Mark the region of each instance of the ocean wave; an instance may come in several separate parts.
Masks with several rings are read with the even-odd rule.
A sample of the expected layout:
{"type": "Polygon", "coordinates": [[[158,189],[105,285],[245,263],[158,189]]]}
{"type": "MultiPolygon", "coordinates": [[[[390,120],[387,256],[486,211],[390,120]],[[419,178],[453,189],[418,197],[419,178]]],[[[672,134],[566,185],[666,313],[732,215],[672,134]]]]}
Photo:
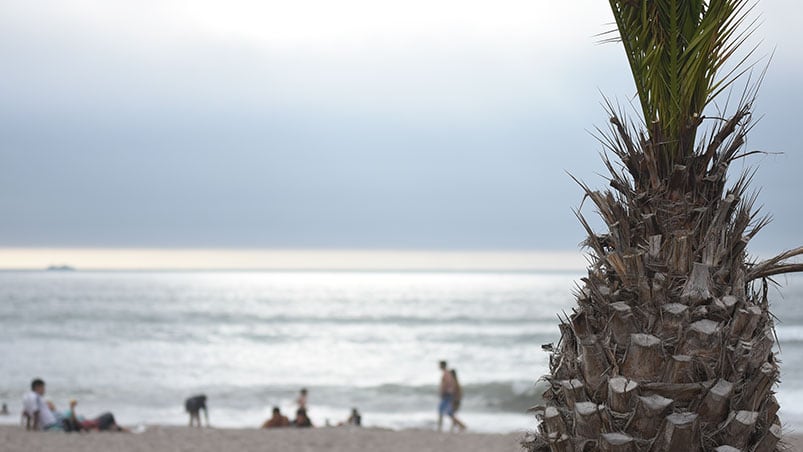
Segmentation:
{"type": "Polygon", "coordinates": [[[803,342],[803,326],[799,325],[777,325],[775,329],[778,338],[781,343],[799,343],[803,342]]]}
{"type": "MultiPolygon", "coordinates": [[[[319,405],[330,406],[359,406],[367,410],[413,411],[425,409],[437,403],[438,395],[438,385],[407,385],[394,383],[372,386],[343,386],[339,385],[309,386],[310,400],[319,405]]],[[[540,399],[534,382],[520,381],[499,381],[495,382],[472,383],[463,385],[463,409],[467,411],[523,413],[540,399]]],[[[210,399],[233,401],[261,400],[267,405],[277,405],[288,404],[297,391],[298,387],[287,385],[274,385],[255,388],[229,387],[221,387],[208,392],[210,399]]]]}

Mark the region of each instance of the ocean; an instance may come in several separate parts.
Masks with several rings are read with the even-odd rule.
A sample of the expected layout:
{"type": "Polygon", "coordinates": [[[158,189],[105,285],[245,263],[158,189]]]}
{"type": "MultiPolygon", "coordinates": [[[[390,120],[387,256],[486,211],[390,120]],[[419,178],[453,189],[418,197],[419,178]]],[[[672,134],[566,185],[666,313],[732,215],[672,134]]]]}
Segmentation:
{"type": "MultiPolygon", "coordinates": [[[[122,425],[164,424],[185,426],[184,398],[199,393],[207,394],[211,425],[219,427],[259,427],[275,405],[292,418],[299,388],[309,389],[309,413],[315,426],[344,421],[353,406],[361,411],[364,425],[392,428],[435,428],[439,360],[444,359],[457,370],[465,395],[460,416],[472,431],[503,432],[533,430],[536,420],[524,411],[536,402],[535,380],[547,371],[547,355],[540,345],[558,341],[558,313],[572,309],[572,292],[582,273],[470,272],[0,272],[0,402],[8,404],[12,414],[0,417],[0,423],[18,424],[22,396],[35,376],[47,382],[47,396],[61,409],[73,398],[79,401],[77,411],[90,417],[111,410],[122,425]]],[[[788,277],[771,293],[772,311],[777,316],[783,381],[778,389],[783,421],[794,430],[803,425],[803,277],[788,277]]]]}

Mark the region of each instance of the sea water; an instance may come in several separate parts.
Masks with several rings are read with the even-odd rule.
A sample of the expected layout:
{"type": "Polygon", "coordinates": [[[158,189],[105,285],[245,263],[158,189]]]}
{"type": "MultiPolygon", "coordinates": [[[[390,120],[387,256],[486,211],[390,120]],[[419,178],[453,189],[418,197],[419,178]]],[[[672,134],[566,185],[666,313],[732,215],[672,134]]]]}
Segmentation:
{"type": "MultiPolygon", "coordinates": [[[[439,360],[444,359],[457,370],[465,395],[460,417],[474,431],[505,432],[533,429],[536,421],[525,410],[538,401],[533,382],[547,371],[548,356],[540,345],[558,341],[558,315],[571,310],[579,273],[317,272],[0,272],[0,401],[8,404],[13,414],[0,418],[1,423],[19,423],[20,399],[35,376],[47,381],[47,397],[63,409],[71,398],[79,400],[78,413],[90,416],[111,410],[122,425],[188,423],[182,404],[187,396],[206,393],[213,427],[258,427],[276,405],[292,418],[299,388],[309,389],[309,412],[315,425],[345,421],[352,407],[359,408],[365,425],[395,428],[435,428],[439,360]]],[[[803,279],[790,278],[780,281],[786,286],[771,291],[772,309],[777,318],[783,381],[778,390],[783,420],[793,427],[803,424],[803,279]]]]}

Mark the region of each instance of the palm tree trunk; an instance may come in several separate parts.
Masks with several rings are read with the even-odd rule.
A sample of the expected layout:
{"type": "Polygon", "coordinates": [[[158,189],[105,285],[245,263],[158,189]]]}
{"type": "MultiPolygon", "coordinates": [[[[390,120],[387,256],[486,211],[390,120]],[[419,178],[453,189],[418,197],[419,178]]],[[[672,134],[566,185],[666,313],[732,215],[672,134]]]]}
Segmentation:
{"type": "Polygon", "coordinates": [[[681,1],[671,0],[639,1],[611,0],[620,38],[625,47],[643,107],[645,130],[635,130],[609,104],[610,130],[600,138],[607,149],[620,160],[622,170],[605,157],[604,163],[610,173],[610,190],[593,190],[582,184],[585,194],[595,205],[608,230],[596,234],[578,211],[578,218],[587,231],[590,267],[576,295],[577,305],[560,325],[561,339],[551,356],[546,405],[533,408],[541,422],[527,449],[531,451],[649,451],[664,452],[731,451],[771,452],[781,450],[781,429],[774,389],[780,374],[774,350],[774,326],[767,297],[769,276],[803,269],[803,265],[787,261],[803,253],[800,247],[758,264],[749,262],[745,246],[768,221],[753,214],[754,197],[747,194],[752,173],[741,174],[730,187],[726,183],[727,170],[742,148],[750,123],[754,90],[747,90],[735,112],[726,120],[718,119],[703,135],[707,138],[695,145],[695,138],[704,120],[702,111],[724,84],[701,66],[717,70],[744,38],[735,32],[747,2],[740,0],[681,1]],[[691,70],[678,79],[677,70],[691,70]]]}

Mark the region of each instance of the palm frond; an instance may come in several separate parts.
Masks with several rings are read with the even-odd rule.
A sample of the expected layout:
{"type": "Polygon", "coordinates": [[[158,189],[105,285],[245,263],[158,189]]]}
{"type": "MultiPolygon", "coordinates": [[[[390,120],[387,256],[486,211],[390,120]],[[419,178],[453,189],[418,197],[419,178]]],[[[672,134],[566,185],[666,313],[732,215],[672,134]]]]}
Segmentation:
{"type": "Polygon", "coordinates": [[[745,44],[755,28],[756,20],[751,21],[745,28],[745,21],[753,8],[747,0],[669,0],[659,1],[637,0],[609,0],[618,30],[620,40],[624,47],[638,95],[645,123],[652,139],[659,138],[663,144],[655,157],[659,160],[662,176],[668,176],[676,164],[684,164],[694,153],[697,130],[701,123],[704,109],[720,93],[742,74],[754,49],[750,51],[723,76],[717,75],[745,44]]]}

